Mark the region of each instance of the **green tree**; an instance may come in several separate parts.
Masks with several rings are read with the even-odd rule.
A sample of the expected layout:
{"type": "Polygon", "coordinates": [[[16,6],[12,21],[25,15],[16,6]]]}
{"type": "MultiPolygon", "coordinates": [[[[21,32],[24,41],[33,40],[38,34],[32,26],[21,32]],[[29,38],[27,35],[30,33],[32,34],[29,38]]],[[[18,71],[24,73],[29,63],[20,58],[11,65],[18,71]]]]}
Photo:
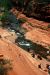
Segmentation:
{"type": "Polygon", "coordinates": [[[11,0],[0,0],[0,7],[4,7],[5,9],[9,9],[12,5],[11,0]]]}

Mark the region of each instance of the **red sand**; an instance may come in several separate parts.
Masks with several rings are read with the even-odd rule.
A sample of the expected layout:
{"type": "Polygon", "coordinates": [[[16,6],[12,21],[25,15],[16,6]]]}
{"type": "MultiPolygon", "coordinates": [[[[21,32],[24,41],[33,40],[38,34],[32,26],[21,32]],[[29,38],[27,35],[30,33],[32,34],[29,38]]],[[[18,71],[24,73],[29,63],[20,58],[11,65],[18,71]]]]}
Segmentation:
{"type": "Polygon", "coordinates": [[[0,54],[4,55],[4,58],[8,58],[8,59],[12,60],[13,71],[10,72],[9,75],[46,75],[48,74],[43,71],[39,69],[35,66],[33,62],[34,62],[34,61],[30,55],[28,55],[30,54],[26,52],[14,44],[13,44],[9,41],[7,41],[7,40],[3,38],[4,39],[0,39],[0,54]],[[33,60],[30,60],[31,59],[33,60]]]}

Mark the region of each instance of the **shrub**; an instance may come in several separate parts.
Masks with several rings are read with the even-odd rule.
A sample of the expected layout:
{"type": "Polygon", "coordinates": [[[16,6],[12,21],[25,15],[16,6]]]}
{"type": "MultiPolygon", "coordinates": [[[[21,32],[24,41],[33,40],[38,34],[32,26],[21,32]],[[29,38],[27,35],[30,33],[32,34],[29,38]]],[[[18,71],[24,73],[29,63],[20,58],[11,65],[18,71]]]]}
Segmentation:
{"type": "Polygon", "coordinates": [[[42,26],[42,29],[47,30],[48,28],[48,26],[44,26],[43,28],[42,26]]]}
{"type": "Polygon", "coordinates": [[[12,5],[11,0],[0,0],[0,7],[5,7],[3,8],[7,9],[11,8],[12,5]]]}
{"type": "Polygon", "coordinates": [[[31,15],[33,8],[33,0],[32,0],[28,2],[28,5],[26,5],[26,15],[29,16],[31,15]]]}
{"type": "Polygon", "coordinates": [[[18,19],[19,23],[25,23],[27,20],[24,18],[20,18],[18,19]]]}
{"type": "Polygon", "coordinates": [[[48,28],[50,28],[50,24],[49,23],[48,28]]]}
{"type": "Polygon", "coordinates": [[[0,20],[2,21],[6,21],[8,16],[10,15],[9,11],[7,10],[5,10],[2,14],[1,16],[0,14],[0,20]]]}
{"type": "Polygon", "coordinates": [[[0,67],[0,75],[5,75],[5,69],[1,64],[0,67]]]}
{"type": "Polygon", "coordinates": [[[12,70],[12,67],[10,61],[11,60],[4,59],[0,59],[0,75],[7,75],[7,73],[11,68],[12,70]]]}
{"type": "Polygon", "coordinates": [[[21,8],[23,8],[24,4],[24,0],[18,0],[18,6],[21,8]]]}
{"type": "Polygon", "coordinates": [[[32,23],[28,22],[29,25],[33,27],[34,27],[32,23]]]}

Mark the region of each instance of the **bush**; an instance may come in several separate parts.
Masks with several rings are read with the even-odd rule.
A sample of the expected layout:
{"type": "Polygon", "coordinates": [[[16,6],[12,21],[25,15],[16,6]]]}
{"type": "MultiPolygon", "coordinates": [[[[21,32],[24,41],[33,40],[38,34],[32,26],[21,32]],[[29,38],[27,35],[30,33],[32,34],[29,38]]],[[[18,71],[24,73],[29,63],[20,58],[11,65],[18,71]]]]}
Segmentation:
{"type": "Polygon", "coordinates": [[[33,8],[33,0],[32,0],[28,2],[28,5],[26,5],[26,13],[27,15],[31,15],[33,8]]]}
{"type": "Polygon", "coordinates": [[[34,27],[33,24],[28,22],[28,24],[33,27],[34,27]]]}
{"type": "Polygon", "coordinates": [[[0,59],[0,75],[7,75],[7,73],[11,68],[12,70],[12,67],[10,61],[11,60],[4,59],[0,59]]]}
{"type": "Polygon", "coordinates": [[[24,0],[18,0],[18,6],[21,8],[25,7],[24,6],[24,0]]]}
{"type": "Polygon", "coordinates": [[[12,5],[11,0],[0,0],[0,7],[5,7],[3,8],[8,9],[12,7],[12,5]]]}
{"type": "Polygon", "coordinates": [[[50,28],[50,24],[49,23],[48,28],[50,28]]]}
{"type": "Polygon", "coordinates": [[[24,18],[20,18],[18,19],[19,23],[25,23],[27,20],[24,18]]]}
{"type": "Polygon", "coordinates": [[[48,28],[48,26],[44,26],[43,28],[42,26],[42,29],[47,30],[48,28]]]}
{"type": "Polygon", "coordinates": [[[1,16],[0,14],[0,20],[2,21],[6,21],[8,16],[10,15],[9,11],[7,10],[5,10],[1,16]]]}
{"type": "Polygon", "coordinates": [[[0,75],[6,75],[5,73],[5,69],[1,64],[0,66],[0,75]]]}

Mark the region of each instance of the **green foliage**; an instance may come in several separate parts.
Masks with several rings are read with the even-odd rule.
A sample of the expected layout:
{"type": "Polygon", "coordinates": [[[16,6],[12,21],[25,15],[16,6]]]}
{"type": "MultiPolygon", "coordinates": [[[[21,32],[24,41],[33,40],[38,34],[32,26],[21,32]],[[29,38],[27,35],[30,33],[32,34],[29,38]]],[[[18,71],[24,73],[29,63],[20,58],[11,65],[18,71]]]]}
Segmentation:
{"type": "Polygon", "coordinates": [[[11,23],[17,23],[17,20],[15,16],[10,12],[6,10],[0,17],[0,20],[3,21],[7,21],[7,20],[11,23]]]}
{"type": "Polygon", "coordinates": [[[18,6],[22,8],[23,8],[24,4],[24,0],[18,0],[18,6]]]}
{"type": "Polygon", "coordinates": [[[29,25],[33,27],[34,27],[32,23],[28,22],[29,25]]]}
{"type": "Polygon", "coordinates": [[[1,64],[0,66],[0,75],[6,75],[5,70],[5,69],[1,64]]]}
{"type": "Polygon", "coordinates": [[[20,18],[18,19],[19,23],[24,23],[28,20],[24,18],[20,18]]]}
{"type": "Polygon", "coordinates": [[[28,4],[26,10],[28,13],[32,11],[33,5],[33,0],[31,0],[28,4]]]}
{"type": "Polygon", "coordinates": [[[50,51],[50,46],[48,46],[48,47],[50,51]]]}
{"type": "Polygon", "coordinates": [[[0,16],[0,22],[2,20],[2,16],[0,16]]]}
{"type": "Polygon", "coordinates": [[[0,20],[5,21],[7,18],[8,12],[4,12],[0,17],[0,20]]]}
{"type": "Polygon", "coordinates": [[[0,75],[7,75],[7,72],[12,69],[12,67],[10,63],[10,60],[4,59],[0,59],[0,75]]]}
{"type": "Polygon", "coordinates": [[[47,30],[48,28],[48,26],[45,26],[40,29],[47,30]]]}
{"type": "Polygon", "coordinates": [[[50,24],[49,23],[48,28],[50,28],[50,24]]]}
{"type": "Polygon", "coordinates": [[[11,1],[9,0],[0,0],[0,7],[4,7],[5,9],[9,9],[12,5],[11,1]]]}

